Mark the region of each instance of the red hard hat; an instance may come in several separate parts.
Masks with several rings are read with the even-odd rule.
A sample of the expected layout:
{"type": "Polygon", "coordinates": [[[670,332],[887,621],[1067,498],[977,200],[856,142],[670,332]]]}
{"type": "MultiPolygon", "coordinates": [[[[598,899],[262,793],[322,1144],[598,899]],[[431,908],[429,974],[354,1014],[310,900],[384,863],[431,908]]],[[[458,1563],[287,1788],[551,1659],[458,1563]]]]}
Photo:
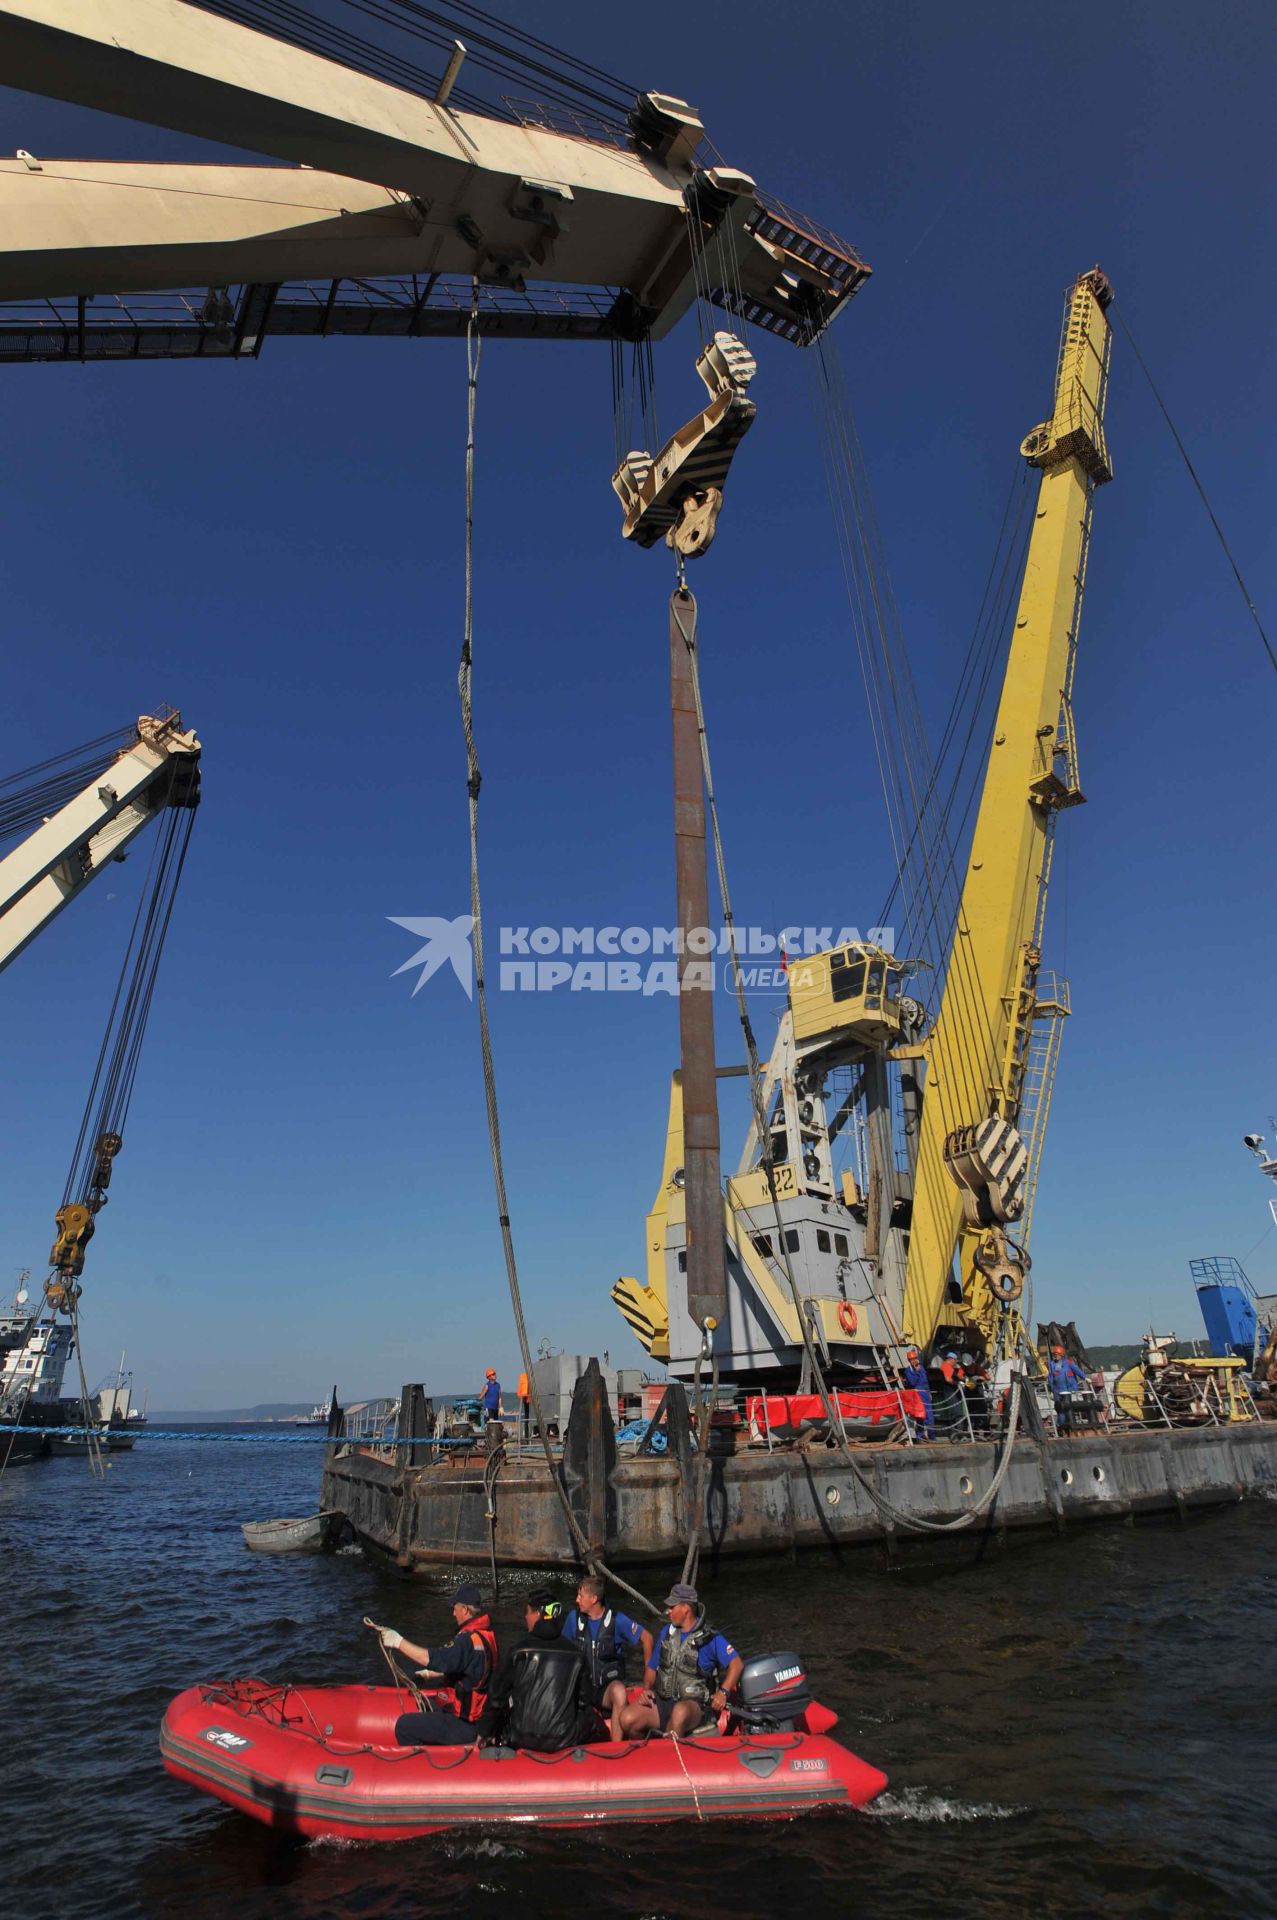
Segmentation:
{"type": "Polygon", "coordinates": [[[1052,1351],[1055,1356],[1063,1357],[1065,1354],[1065,1349],[1063,1345],[1058,1345],[1058,1344],[1053,1347],[1052,1351]]]}
{"type": "Polygon", "coordinates": [[[493,1368],[487,1368],[485,1375],[486,1378],[496,1378],[496,1370],[493,1368]]]}

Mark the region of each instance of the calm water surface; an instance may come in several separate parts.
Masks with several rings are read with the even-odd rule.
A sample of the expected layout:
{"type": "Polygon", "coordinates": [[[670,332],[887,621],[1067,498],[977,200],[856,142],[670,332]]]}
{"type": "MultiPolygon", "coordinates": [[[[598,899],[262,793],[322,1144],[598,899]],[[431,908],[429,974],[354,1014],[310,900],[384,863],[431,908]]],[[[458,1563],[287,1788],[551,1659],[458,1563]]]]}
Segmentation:
{"type": "MultiPolygon", "coordinates": [[[[892,1788],[876,1813],[807,1816],[788,1825],[724,1825],[565,1835],[510,1828],[389,1847],[289,1843],[165,1776],[156,1753],[157,1725],[168,1698],[193,1681],[250,1673],[297,1681],[382,1679],[385,1669],[360,1617],[368,1612],[427,1642],[450,1632],[446,1602],[422,1583],[399,1580],[350,1551],[331,1558],[264,1559],[243,1550],[239,1521],[314,1510],[320,1449],[298,1444],[143,1439],[96,1484],[82,1461],[45,1462],[0,1477],[0,1575],[4,1605],[1,1873],[5,1913],[16,1916],[236,1916],[238,1920],[420,1915],[869,1916],[1260,1916],[1277,1914],[1271,1842],[1277,1743],[1271,1686],[1277,1628],[1277,1505],[1258,1501],[1179,1527],[1101,1528],[954,1559],[932,1549],[892,1571],[864,1552],[843,1564],[754,1563],[705,1582],[714,1620],[750,1651],[794,1648],[805,1654],[821,1697],[840,1712],[842,1738],[889,1773],[892,1788]]],[[[497,1618],[518,1612],[513,1590],[497,1618]]]]}

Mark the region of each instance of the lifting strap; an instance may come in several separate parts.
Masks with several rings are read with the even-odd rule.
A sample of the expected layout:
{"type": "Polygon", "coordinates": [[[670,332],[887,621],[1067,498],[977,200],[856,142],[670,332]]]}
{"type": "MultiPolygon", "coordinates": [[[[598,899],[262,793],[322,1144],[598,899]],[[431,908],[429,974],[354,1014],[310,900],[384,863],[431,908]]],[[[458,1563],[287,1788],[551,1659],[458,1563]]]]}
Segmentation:
{"type": "Polygon", "coordinates": [[[523,1368],[551,1483],[559,1500],[573,1540],[587,1567],[599,1572],[657,1616],[662,1610],[606,1568],[585,1537],[556,1467],[541,1406],[523,1308],[507,1197],[494,1060],[487,1003],[478,840],[478,804],[482,778],[473,725],[473,542],[476,404],[481,345],[478,329],[478,280],[473,283],[471,314],[466,339],[467,371],[467,428],[465,464],[464,618],[458,684],[465,748],[469,828],[471,909],[475,976],[475,998],[479,1022],[485,1106],[496,1201],[510,1298],[523,1368]]]}

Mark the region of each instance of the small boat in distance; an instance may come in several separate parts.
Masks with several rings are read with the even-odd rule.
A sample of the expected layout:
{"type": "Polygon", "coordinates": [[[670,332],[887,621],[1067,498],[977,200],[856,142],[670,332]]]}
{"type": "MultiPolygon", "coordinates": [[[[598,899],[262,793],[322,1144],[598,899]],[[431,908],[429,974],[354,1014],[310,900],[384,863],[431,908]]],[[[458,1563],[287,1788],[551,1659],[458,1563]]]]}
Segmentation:
{"type": "Polygon", "coordinates": [[[317,1514],[300,1518],[286,1518],[242,1524],[241,1529],[248,1549],[255,1552],[278,1554],[301,1552],[324,1552],[334,1547],[344,1523],[344,1515],[334,1511],[322,1511],[317,1514]]]}

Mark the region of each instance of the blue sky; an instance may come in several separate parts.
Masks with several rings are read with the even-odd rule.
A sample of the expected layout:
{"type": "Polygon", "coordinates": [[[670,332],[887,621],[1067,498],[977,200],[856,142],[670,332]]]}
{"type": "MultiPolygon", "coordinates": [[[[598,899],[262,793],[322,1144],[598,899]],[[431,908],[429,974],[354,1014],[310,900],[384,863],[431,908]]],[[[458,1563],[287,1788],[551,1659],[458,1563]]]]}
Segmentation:
{"type": "MultiPolygon", "coordinates": [[[[410,936],[387,918],[467,910],[465,791],[454,682],[461,606],[463,355],[458,343],[271,342],[255,365],[6,367],[5,605],[9,655],[0,765],[15,770],[171,700],[205,741],[205,789],[113,1198],[91,1251],[84,1310],[91,1373],[125,1347],[158,1406],[210,1407],[392,1389],[409,1377],[445,1390],[517,1365],[490,1189],[473,1009],[447,974],[411,998],[410,936]]],[[[1080,5],[1068,17],[1011,4],[606,9],[554,0],[535,30],[601,65],[695,101],[725,159],[858,242],[876,275],[839,323],[840,342],[917,679],[933,725],[948,709],[1023,434],[1046,410],[1063,286],[1098,258],[1187,441],[1260,606],[1273,618],[1273,11],[1260,5],[1080,5]]],[[[1262,1182],[1239,1137],[1274,1112],[1273,673],[1145,385],[1118,335],[1108,418],[1117,478],[1098,498],[1075,703],[1087,806],[1063,820],[1047,960],[1070,974],[1073,998],[1034,1232],[1038,1305],[1099,1340],[1136,1336],[1149,1320],[1198,1333],[1186,1262],[1197,1252],[1250,1252],[1252,1278],[1277,1285],[1262,1182]]],[[[663,924],[672,913],[664,557],[623,546],[614,496],[608,352],[592,345],[494,343],[484,351],[479,416],[476,670],[487,907],[494,924],[663,924]]],[[[736,905],[745,922],[870,924],[890,882],[886,831],[801,353],[761,340],[757,423],[739,457],[715,550],[696,571],[709,710],[736,905]]],[[[504,994],[492,1008],[513,1214],[533,1338],[640,1361],[606,1295],[617,1273],[641,1271],[644,1216],[659,1174],[676,1011],[664,997],[504,994]]],[[[8,1085],[0,1184],[0,1272],[41,1267],[143,863],[136,857],[79,902],[5,975],[1,1012],[8,1085]]],[[[175,158],[204,151],[169,134],[2,92],[0,148],[56,156],[175,158]]],[[[691,323],[657,349],[658,408],[667,427],[695,407],[691,323]]],[[[720,1054],[738,1056],[724,1007],[720,1054]]]]}

